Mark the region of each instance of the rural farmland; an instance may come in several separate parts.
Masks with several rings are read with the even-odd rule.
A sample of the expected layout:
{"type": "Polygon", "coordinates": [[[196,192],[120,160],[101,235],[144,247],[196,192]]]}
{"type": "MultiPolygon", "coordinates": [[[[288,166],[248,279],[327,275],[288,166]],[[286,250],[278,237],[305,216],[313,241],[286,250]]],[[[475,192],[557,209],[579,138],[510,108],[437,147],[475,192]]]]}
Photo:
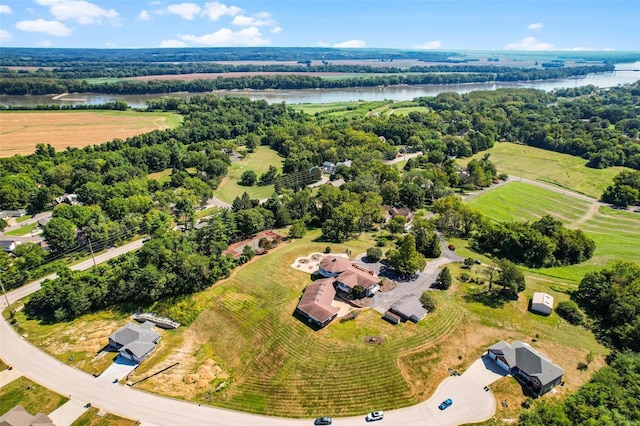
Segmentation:
{"type": "Polygon", "coordinates": [[[24,155],[33,153],[37,144],[50,144],[57,150],[63,150],[68,147],[81,147],[89,145],[98,144],[117,138],[124,139],[128,137],[152,131],[173,128],[179,124],[181,117],[175,114],[160,112],[147,113],[130,111],[123,112],[111,111],[49,111],[45,112],[25,111],[0,112],[0,121],[1,125],[0,136],[2,140],[0,147],[0,157],[9,157],[17,154],[24,155]]]}

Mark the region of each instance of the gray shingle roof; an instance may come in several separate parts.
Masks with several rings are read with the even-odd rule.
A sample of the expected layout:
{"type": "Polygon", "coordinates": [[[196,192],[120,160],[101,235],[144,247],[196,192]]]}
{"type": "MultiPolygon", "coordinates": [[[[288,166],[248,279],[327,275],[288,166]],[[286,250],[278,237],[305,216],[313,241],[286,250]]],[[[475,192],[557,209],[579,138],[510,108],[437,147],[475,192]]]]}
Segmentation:
{"type": "Polygon", "coordinates": [[[406,295],[391,305],[390,310],[400,315],[405,318],[409,319],[414,322],[417,322],[422,319],[426,316],[427,310],[423,308],[422,304],[416,295],[406,295]]]}
{"type": "Polygon", "coordinates": [[[136,341],[150,343],[156,342],[160,335],[148,327],[144,322],[141,326],[134,323],[127,323],[109,337],[110,340],[118,344],[123,346],[136,341]]]}
{"type": "Polygon", "coordinates": [[[127,352],[132,354],[139,359],[143,359],[146,355],[154,350],[156,345],[154,343],[148,342],[134,341],[120,348],[119,352],[127,352]]]}
{"type": "Polygon", "coordinates": [[[510,345],[502,340],[487,349],[498,355],[502,355],[505,359],[510,368],[516,367],[523,372],[530,376],[535,376],[539,379],[543,386],[561,376],[565,373],[563,369],[553,363],[529,345],[520,341],[517,341],[510,345]]]}

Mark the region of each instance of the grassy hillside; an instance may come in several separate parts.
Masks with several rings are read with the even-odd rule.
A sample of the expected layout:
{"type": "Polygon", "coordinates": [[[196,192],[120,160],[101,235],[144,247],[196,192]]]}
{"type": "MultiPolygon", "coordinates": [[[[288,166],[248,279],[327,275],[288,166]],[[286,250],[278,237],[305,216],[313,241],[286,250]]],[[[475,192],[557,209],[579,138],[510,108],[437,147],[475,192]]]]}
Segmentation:
{"type": "MultiPolygon", "coordinates": [[[[492,149],[478,153],[473,158],[479,158],[487,153],[491,154],[491,159],[499,171],[515,176],[519,176],[552,184],[599,199],[605,188],[612,183],[614,177],[625,169],[621,167],[613,167],[605,169],[593,169],[585,166],[587,160],[577,157],[527,146],[504,142],[495,144],[492,149]]],[[[470,159],[460,159],[458,163],[466,165],[470,159]]]]}
{"type": "Polygon", "coordinates": [[[552,215],[569,227],[581,229],[594,239],[596,246],[594,256],[588,261],[578,265],[552,268],[533,269],[529,271],[541,275],[558,278],[573,283],[579,282],[586,272],[599,270],[609,265],[616,259],[622,259],[640,262],[640,214],[614,210],[597,204],[593,204],[525,183],[513,182],[482,194],[467,203],[488,217],[497,221],[535,220],[545,214],[552,215]]]}

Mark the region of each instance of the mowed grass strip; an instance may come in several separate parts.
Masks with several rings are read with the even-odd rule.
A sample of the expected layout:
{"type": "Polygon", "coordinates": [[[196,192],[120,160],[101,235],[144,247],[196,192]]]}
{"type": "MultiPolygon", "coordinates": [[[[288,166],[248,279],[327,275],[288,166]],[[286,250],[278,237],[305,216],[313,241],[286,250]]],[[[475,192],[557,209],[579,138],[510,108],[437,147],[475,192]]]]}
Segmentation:
{"type": "Polygon", "coordinates": [[[488,190],[469,201],[468,205],[491,219],[499,222],[510,221],[534,221],[547,214],[552,216],[566,224],[572,223],[588,213],[590,206],[590,202],[571,197],[529,184],[520,182],[510,182],[500,187],[488,190]]]}
{"type": "Polygon", "coordinates": [[[20,377],[15,380],[0,388],[0,415],[5,414],[17,405],[21,405],[32,415],[39,413],[49,414],[68,401],[68,398],[58,394],[32,381],[25,377],[20,377]]]}
{"type": "Polygon", "coordinates": [[[213,195],[225,202],[232,203],[235,198],[242,195],[246,191],[252,199],[266,199],[274,193],[274,185],[257,186],[243,186],[239,184],[242,174],[248,170],[253,170],[259,179],[260,175],[266,172],[270,165],[275,165],[281,172],[283,159],[279,156],[277,152],[266,146],[258,146],[254,153],[249,153],[241,160],[231,164],[228,171],[227,175],[213,195]]]}
{"type": "Polygon", "coordinates": [[[612,167],[604,169],[594,169],[586,167],[586,160],[575,156],[507,142],[496,143],[490,150],[480,152],[470,158],[457,160],[461,164],[466,165],[471,158],[481,159],[486,153],[491,154],[490,159],[496,166],[499,172],[552,184],[599,199],[606,187],[612,184],[613,178],[626,168],[612,167]]]}
{"type": "Polygon", "coordinates": [[[552,215],[569,227],[581,229],[595,241],[596,247],[593,257],[586,262],[576,265],[548,268],[528,269],[532,273],[559,279],[575,284],[579,283],[585,273],[597,271],[609,266],[617,259],[640,262],[640,214],[615,210],[602,206],[596,209],[588,202],[525,183],[513,182],[501,187],[488,191],[469,201],[468,205],[481,212],[486,216],[498,222],[520,220],[534,221],[544,214],[552,215]]]}
{"type": "Polygon", "coordinates": [[[0,147],[0,157],[6,157],[18,154],[24,155],[33,153],[38,143],[50,144],[58,150],[63,150],[69,147],[81,147],[106,142],[116,138],[124,139],[128,137],[158,129],[164,129],[176,127],[180,124],[182,117],[173,113],[158,112],[116,111],[4,111],[0,113],[0,136],[2,140],[0,147]]]}

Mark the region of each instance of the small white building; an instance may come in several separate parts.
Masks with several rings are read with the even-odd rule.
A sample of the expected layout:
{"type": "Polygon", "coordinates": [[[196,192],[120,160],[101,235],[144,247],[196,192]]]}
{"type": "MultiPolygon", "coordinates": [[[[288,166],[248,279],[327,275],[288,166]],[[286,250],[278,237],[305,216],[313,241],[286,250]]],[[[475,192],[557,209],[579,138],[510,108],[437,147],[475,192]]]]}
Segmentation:
{"type": "Polygon", "coordinates": [[[542,292],[537,292],[533,295],[531,307],[531,311],[538,312],[547,315],[551,314],[553,308],[554,298],[550,295],[546,293],[542,292]]]}

